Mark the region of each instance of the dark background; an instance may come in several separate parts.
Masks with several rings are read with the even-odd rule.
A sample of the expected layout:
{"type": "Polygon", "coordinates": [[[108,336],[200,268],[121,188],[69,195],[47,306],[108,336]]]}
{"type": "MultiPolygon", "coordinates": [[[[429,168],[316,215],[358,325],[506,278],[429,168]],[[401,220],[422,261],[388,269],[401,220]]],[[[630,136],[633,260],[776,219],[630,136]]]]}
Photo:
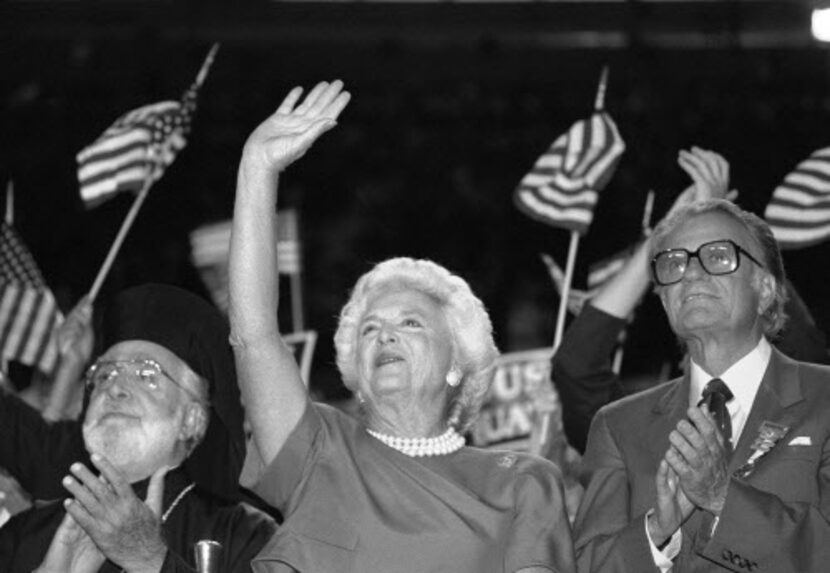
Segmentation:
{"type": "MultiPolygon", "coordinates": [[[[465,276],[490,309],[503,351],[550,345],[558,301],[538,253],[551,253],[564,265],[569,233],[530,220],[514,208],[511,194],[524,173],[556,137],[591,110],[600,69],[607,63],[611,71],[606,103],[628,146],[616,175],[603,193],[590,232],[581,242],[575,286],[583,286],[588,265],[637,239],[646,191],[656,190],[655,216],[660,216],[689,181],[676,162],[678,149],[696,145],[720,151],[732,164],[732,186],[740,190],[739,204],[761,215],[774,187],[797,162],[829,142],[828,49],[810,39],[810,1],[662,1],[474,3],[256,2],[151,0],[145,1],[8,1],[0,5],[0,181],[13,179],[16,192],[15,222],[66,311],[88,289],[130,204],[130,197],[119,197],[87,212],[78,197],[74,155],[124,112],[155,101],[177,98],[193,79],[212,41],[223,43],[203,92],[190,143],[151,193],[103,289],[101,300],[129,285],[156,279],[205,292],[189,257],[188,233],[203,223],[230,218],[239,152],[247,134],[276,107],[292,85],[310,86],[318,80],[341,78],[355,97],[339,123],[284,179],[280,207],[298,207],[302,217],[306,322],[320,334],[311,384],[328,398],[341,394],[330,343],[338,312],[357,277],[373,263],[396,254],[432,258],[465,276]]],[[[626,372],[654,371],[676,348],[654,297],[649,297],[633,326],[625,362],[626,372]]],[[[790,276],[825,331],[830,327],[830,304],[824,283],[828,244],[785,254],[790,276]]]]}

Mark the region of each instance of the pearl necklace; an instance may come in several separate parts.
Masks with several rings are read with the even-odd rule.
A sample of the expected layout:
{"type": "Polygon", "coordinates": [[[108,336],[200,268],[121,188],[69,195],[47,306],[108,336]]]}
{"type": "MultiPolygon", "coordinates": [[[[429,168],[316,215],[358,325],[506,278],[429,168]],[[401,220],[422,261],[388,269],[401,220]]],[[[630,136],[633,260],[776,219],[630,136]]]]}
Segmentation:
{"type": "Polygon", "coordinates": [[[370,435],[392,448],[410,457],[418,457],[444,455],[455,452],[465,445],[465,440],[453,427],[449,427],[442,435],[436,437],[404,438],[388,435],[370,429],[366,429],[370,435]]]}

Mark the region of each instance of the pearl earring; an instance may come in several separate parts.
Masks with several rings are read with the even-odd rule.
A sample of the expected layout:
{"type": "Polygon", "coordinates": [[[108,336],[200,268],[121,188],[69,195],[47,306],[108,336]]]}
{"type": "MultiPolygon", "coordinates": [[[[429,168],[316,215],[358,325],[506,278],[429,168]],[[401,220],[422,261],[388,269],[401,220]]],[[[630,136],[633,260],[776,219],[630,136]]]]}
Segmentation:
{"type": "Polygon", "coordinates": [[[453,367],[453,368],[449,370],[446,376],[446,381],[449,386],[454,387],[458,386],[461,380],[461,373],[457,368],[453,367]]]}

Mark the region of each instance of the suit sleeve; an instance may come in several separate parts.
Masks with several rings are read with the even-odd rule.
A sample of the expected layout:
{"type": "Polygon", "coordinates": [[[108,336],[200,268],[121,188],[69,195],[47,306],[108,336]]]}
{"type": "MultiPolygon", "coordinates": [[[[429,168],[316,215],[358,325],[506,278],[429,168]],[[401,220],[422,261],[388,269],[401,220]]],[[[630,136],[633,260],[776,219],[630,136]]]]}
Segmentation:
{"type": "Polygon", "coordinates": [[[704,557],[734,571],[774,572],[793,571],[804,573],[818,573],[830,570],[830,445],[825,441],[818,473],[818,499],[814,502],[788,502],[771,493],[760,490],[741,480],[733,478],[729,486],[726,502],[713,537],[709,538],[705,530],[699,533],[696,551],[704,557]]]}
{"type": "Polygon", "coordinates": [[[587,436],[592,418],[601,407],[622,395],[622,389],[619,378],[612,370],[612,353],[619,334],[626,322],[594,307],[588,303],[566,332],[561,344],[552,359],[551,376],[561,399],[564,430],[570,444],[581,453],[585,450],[587,436]]]}
{"type": "Polygon", "coordinates": [[[579,573],[660,573],[653,560],[644,527],[645,513],[630,518],[631,509],[627,471],[619,449],[609,430],[606,418],[602,409],[596,416],[591,426],[580,478],[585,491],[575,522],[575,548],[579,573]]]}
{"type": "Polygon", "coordinates": [[[35,499],[51,499],[65,496],[66,492],[60,482],[72,463],[78,461],[86,462],[87,458],[79,422],[73,421],[47,423],[39,412],[8,391],[0,389],[0,463],[35,499]]]}

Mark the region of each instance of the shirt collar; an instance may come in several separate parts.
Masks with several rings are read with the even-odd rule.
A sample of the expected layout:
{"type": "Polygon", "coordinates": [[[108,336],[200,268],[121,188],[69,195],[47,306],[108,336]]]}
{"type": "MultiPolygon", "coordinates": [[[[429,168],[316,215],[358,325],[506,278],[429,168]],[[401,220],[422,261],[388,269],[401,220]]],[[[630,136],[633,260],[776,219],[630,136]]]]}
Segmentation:
{"type": "MultiPolygon", "coordinates": [[[[756,347],[727,369],[719,378],[725,382],[734,395],[734,401],[745,411],[749,411],[762,380],[772,354],[772,347],[763,335],[756,347]]],[[[704,387],[713,377],[700,366],[690,359],[691,366],[690,371],[690,404],[696,405],[701,398],[704,387]]]]}

